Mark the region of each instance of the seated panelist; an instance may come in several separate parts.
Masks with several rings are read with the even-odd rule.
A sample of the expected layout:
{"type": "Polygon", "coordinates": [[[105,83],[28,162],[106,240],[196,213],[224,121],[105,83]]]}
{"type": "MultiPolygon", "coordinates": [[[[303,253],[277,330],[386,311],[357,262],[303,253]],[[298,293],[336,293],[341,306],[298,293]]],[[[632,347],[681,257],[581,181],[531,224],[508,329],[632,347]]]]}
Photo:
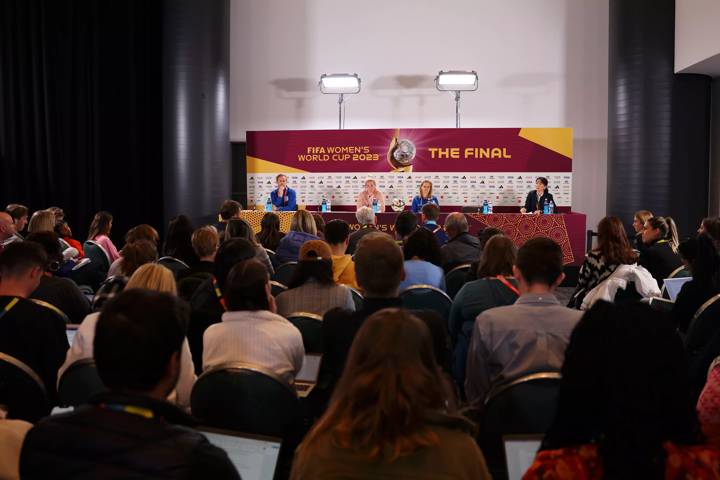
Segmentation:
{"type": "Polygon", "coordinates": [[[277,174],[276,179],[277,189],[271,192],[271,201],[273,205],[273,211],[293,211],[297,210],[296,197],[296,192],[287,186],[287,176],[283,174],[277,174]]]}
{"type": "Polygon", "coordinates": [[[363,190],[359,193],[356,201],[356,205],[358,210],[363,207],[368,207],[372,209],[374,201],[377,201],[378,207],[378,212],[381,213],[385,211],[385,198],[382,192],[380,192],[377,188],[375,180],[368,178],[365,182],[363,190]]]}
{"type": "Polygon", "coordinates": [[[547,190],[548,180],[544,177],[538,177],[536,180],[536,185],[535,190],[529,192],[526,199],[525,206],[519,211],[522,213],[532,213],[539,214],[543,213],[543,207],[546,201],[554,201],[552,194],[547,190]]]}
{"type": "Polygon", "coordinates": [[[420,213],[424,205],[429,204],[434,204],[439,206],[438,198],[432,194],[432,184],[429,180],[425,180],[420,184],[419,191],[419,195],[415,196],[412,202],[411,209],[413,213],[420,213]]]}

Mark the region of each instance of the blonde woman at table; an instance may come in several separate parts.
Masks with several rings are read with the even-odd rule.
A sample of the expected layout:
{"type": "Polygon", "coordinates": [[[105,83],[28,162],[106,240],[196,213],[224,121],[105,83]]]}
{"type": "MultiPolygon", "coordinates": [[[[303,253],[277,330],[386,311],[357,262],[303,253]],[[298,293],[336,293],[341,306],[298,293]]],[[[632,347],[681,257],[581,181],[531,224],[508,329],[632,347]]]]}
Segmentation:
{"type": "Polygon", "coordinates": [[[381,213],[385,211],[385,198],[382,192],[380,192],[377,188],[375,180],[368,178],[365,181],[363,190],[359,194],[356,201],[356,205],[358,210],[363,207],[368,207],[374,210],[373,206],[375,202],[378,207],[377,212],[381,213]]]}

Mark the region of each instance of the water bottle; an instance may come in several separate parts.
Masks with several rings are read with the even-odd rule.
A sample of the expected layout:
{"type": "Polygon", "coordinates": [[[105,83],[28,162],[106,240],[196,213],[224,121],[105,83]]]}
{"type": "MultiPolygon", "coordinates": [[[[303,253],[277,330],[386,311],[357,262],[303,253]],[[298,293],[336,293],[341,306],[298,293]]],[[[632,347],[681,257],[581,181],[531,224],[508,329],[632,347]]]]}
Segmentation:
{"type": "Polygon", "coordinates": [[[328,199],[326,201],[326,210],[327,212],[331,212],[331,201],[332,200],[328,199]]]}
{"type": "Polygon", "coordinates": [[[373,199],[372,205],[372,209],[374,213],[378,213],[379,211],[379,205],[377,199],[373,199]]]}
{"type": "Polygon", "coordinates": [[[493,205],[491,201],[492,200],[488,201],[488,214],[492,214],[493,212],[493,205]]]}
{"type": "Polygon", "coordinates": [[[324,197],[322,200],[321,207],[321,211],[322,213],[326,213],[327,211],[327,201],[324,197]]]}
{"type": "Polygon", "coordinates": [[[550,199],[549,206],[549,212],[550,214],[554,214],[555,205],[553,201],[551,200],[550,199]]]}
{"type": "Polygon", "coordinates": [[[488,214],[489,212],[489,208],[488,201],[486,200],[484,200],[482,206],[482,213],[484,214],[488,214]]]}
{"type": "Polygon", "coordinates": [[[272,212],[272,202],[270,197],[268,197],[266,202],[265,209],[266,212],[272,212]]]}
{"type": "Polygon", "coordinates": [[[543,214],[549,214],[550,212],[550,207],[548,199],[546,199],[543,206],[543,214]]]}

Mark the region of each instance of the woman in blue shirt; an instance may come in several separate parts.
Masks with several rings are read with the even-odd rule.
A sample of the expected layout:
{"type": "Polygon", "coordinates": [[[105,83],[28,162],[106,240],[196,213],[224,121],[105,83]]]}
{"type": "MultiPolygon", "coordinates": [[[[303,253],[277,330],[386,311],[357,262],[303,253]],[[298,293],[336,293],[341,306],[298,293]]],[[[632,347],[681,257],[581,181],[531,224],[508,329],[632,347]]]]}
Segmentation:
{"type": "Polygon", "coordinates": [[[419,195],[415,196],[412,202],[412,206],[411,208],[413,213],[420,213],[424,205],[429,203],[433,203],[439,206],[438,198],[432,195],[432,183],[428,180],[424,180],[421,184],[419,188],[419,195]]]}
{"type": "Polygon", "coordinates": [[[401,291],[413,285],[429,285],[444,291],[446,289],[443,269],[439,266],[441,262],[440,248],[432,232],[424,228],[421,228],[414,231],[404,242],[403,251],[405,260],[404,263],[405,277],[399,286],[401,291]]]}

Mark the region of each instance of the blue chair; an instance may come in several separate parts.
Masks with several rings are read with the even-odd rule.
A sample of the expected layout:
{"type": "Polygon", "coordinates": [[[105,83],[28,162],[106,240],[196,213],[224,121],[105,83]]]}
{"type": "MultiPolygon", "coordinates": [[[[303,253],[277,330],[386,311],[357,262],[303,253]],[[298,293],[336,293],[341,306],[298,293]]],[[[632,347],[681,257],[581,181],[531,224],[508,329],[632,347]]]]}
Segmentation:
{"type": "Polygon", "coordinates": [[[413,285],[403,290],[399,295],[403,305],[406,309],[413,310],[429,310],[437,312],[446,322],[448,321],[452,304],[451,298],[443,291],[435,287],[428,285],[413,285]]]}

